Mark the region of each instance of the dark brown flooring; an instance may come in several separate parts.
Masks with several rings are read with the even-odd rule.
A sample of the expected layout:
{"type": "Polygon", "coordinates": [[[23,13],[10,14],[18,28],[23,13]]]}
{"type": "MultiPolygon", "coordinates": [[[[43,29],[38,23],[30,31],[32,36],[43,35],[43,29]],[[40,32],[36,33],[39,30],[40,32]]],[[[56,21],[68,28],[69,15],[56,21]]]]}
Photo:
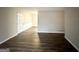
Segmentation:
{"type": "Polygon", "coordinates": [[[0,45],[0,48],[9,48],[11,52],[77,52],[71,45],[64,37],[64,34],[58,33],[37,33],[36,30],[38,30],[34,27],[33,27],[28,30],[23,32],[17,36],[0,45]]]}

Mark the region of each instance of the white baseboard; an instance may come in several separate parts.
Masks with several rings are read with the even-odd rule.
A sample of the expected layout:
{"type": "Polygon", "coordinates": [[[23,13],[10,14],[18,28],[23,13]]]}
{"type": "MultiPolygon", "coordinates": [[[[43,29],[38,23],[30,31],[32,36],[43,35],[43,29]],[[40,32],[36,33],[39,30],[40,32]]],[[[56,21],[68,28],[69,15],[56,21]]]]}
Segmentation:
{"type": "Polygon", "coordinates": [[[33,26],[31,26],[19,32],[18,33],[18,34],[22,33],[22,32],[27,30],[33,26]]]}
{"type": "Polygon", "coordinates": [[[18,33],[17,33],[12,36],[8,38],[7,38],[1,42],[0,43],[1,44],[5,42],[14,37],[18,35],[18,33]]]}
{"type": "Polygon", "coordinates": [[[37,31],[40,33],[65,33],[62,31],[37,31]]]}
{"type": "Polygon", "coordinates": [[[70,41],[70,39],[65,36],[65,38],[76,50],[79,51],[79,48],[74,44],[70,41]]]}
{"type": "Polygon", "coordinates": [[[29,27],[20,32],[18,32],[12,36],[8,38],[7,38],[1,42],[0,43],[1,45],[3,43],[16,36],[22,32],[32,27],[32,26],[29,27]]]}
{"type": "Polygon", "coordinates": [[[29,26],[23,29],[21,30],[23,31],[18,31],[18,34],[26,30],[27,30],[33,26],[29,26]]]}

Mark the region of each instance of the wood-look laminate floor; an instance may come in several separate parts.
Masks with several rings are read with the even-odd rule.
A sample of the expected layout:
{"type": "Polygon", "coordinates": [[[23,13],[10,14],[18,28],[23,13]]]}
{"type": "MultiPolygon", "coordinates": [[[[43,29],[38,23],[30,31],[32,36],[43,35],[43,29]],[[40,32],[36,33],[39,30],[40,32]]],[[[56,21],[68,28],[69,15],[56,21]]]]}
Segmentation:
{"type": "Polygon", "coordinates": [[[11,39],[0,45],[0,49],[5,48],[9,48],[11,52],[77,52],[76,49],[74,49],[72,45],[64,38],[64,34],[58,33],[39,33],[35,30],[37,30],[37,28],[33,27],[29,29],[28,30],[21,33],[15,37],[11,39]]]}

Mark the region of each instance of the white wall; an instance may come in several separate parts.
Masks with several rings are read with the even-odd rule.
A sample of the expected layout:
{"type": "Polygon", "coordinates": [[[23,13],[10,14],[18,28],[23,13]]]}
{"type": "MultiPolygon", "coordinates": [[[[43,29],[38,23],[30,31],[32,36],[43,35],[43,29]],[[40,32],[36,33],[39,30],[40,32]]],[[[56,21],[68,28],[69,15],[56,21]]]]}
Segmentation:
{"type": "Polygon", "coordinates": [[[3,7],[4,8],[0,7],[0,44],[15,36],[19,33],[31,27],[32,27],[32,20],[33,16],[31,11],[26,11],[28,10],[24,9],[25,10],[16,8],[5,7],[7,8],[3,7]],[[19,26],[20,26],[18,29],[18,15],[19,17],[20,22],[19,20],[20,24],[19,26]],[[22,26],[22,27],[21,28],[21,26],[22,26]],[[21,29],[21,30],[20,31],[20,29],[21,29]],[[18,30],[19,30],[19,31],[18,32],[18,30]]]}
{"type": "Polygon", "coordinates": [[[32,9],[33,8],[27,9],[29,8],[18,8],[17,16],[20,17],[18,19],[19,23],[18,28],[19,26],[18,31],[19,33],[23,31],[28,29],[33,26],[38,26],[38,18],[37,20],[38,16],[38,12],[37,11],[32,9]]]}
{"type": "Polygon", "coordinates": [[[4,8],[0,7],[0,43],[1,43],[7,39],[15,35],[16,35],[17,31],[17,27],[16,18],[16,8],[7,8],[9,7],[4,8]]]}
{"type": "Polygon", "coordinates": [[[64,31],[64,11],[58,11],[60,10],[56,11],[52,11],[48,10],[49,11],[39,11],[38,14],[38,23],[39,21],[38,26],[38,31],[41,32],[55,33],[63,33],[64,31]]]}
{"type": "Polygon", "coordinates": [[[37,28],[38,24],[38,11],[32,11],[32,26],[36,26],[37,28]]]}
{"type": "Polygon", "coordinates": [[[74,7],[72,8],[65,8],[65,37],[79,52],[79,8],[74,7]]]}
{"type": "Polygon", "coordinates": [[[19,33],[28,29],[31,27],[32,27],[32,12],[30,11],[20,9],[22,10],[18,11],[17,18],[18,16],[18,31],[19,33]]]}

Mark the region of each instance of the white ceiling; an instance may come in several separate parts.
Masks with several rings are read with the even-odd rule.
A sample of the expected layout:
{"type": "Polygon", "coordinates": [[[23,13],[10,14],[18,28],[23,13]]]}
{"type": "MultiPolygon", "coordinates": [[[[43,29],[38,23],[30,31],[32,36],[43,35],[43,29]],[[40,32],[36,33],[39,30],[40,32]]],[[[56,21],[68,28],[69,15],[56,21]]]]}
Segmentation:
{"type": "Polygon", "coordinates": [[[34,10],[41,11],[39,10],[45,11],[49,11],[47,10],[54,11],[60,11],[64,10],[64,7],[21,7],[18,9],[25,10],[34,10]]]}

